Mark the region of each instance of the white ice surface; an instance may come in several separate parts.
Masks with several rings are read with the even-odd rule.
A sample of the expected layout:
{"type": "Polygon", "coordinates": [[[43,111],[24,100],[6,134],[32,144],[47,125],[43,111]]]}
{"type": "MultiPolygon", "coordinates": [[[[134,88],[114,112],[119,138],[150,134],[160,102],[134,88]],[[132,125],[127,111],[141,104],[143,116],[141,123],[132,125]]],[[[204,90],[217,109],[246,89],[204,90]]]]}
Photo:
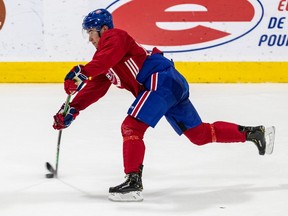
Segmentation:
{"type": "Polygon", "coordinates": [[[273,155],[260,156],[253,143],[211,144],[200,147],[192,144],[183,136],[179,137],[163,118],[155,129],[148,129],[145,137],[146,147],[143,176],[144,190],[144,201],[140,203],[113,203],[107,199],[108,188],[123,182],[122,145],[120,131],[120,126],[133,99],[130,93],[112,87],[106,96],[80,114],[71,127],[63,131],[61,145],[59,168],[59,179],[45,179],[46,172],[44,165],[47,160],[55,166],[58,132],[52,128],[52,117],[66,98],[61,84],[1,84],[0,89],[0,112],[1,116],[0,147],[0,216],[7,216],[59,216],[95,216],[113,215],[122,216],[163,215],[226,216],[286,216],[288,211],[288,101],[288,84],[191,84],[191,98],[204,122],[223,120],[246,125],[276,125],[276,143],[273,155]]]}

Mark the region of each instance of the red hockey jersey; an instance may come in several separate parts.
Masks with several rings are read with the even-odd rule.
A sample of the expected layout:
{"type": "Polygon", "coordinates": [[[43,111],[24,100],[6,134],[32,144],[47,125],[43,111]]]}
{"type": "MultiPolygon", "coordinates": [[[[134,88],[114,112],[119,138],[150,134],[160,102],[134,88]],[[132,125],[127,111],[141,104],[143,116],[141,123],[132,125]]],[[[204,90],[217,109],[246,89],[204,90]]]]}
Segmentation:
{"type": "Polygon", "coordinates": [[[136,97],[142,89],[143,91],[143,86],[137,82],[136,77],[140,70],[149,53],[140,45],[125,31],[118,29],[110,29],[104,32],[99,41],[97,50],[94,55],[92,61],[85,65],[82,72],[87,76],[92,77],[92,79],[88,81],[87,85],[76,95],[70,105],[74,107],[79,111],[84,109],[105,95],[112,83],[113,84],[120,88],[123,88],[129,91],[136,97]]]}

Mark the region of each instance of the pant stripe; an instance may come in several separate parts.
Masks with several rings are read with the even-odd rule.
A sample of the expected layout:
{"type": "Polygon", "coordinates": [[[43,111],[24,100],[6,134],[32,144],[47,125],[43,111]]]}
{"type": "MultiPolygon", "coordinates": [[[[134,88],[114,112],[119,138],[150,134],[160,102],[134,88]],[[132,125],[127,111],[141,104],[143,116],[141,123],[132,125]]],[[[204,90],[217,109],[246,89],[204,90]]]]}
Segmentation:
{"type": "Polygon", "coordinates": [[[137,117],[137,116],[145,102],[148,98],[151,92],[152,91],[156,91],[157,90],[158,78],[158,73],[154,73],[153,75],[152,73],[151,80],[151,84],[150,89],[151,91],[145,91],[139,100],[136,104],[134,108],[132,113],[131,114],[132,117],[137,117]]]}
{"type": "Polygon", "coordinates": [[[150,86],[151,91],[156,91],[157,90],[158,78],[158,73],[154,73],[153,75],[152,73],[151,80],[151,88],[150,86]]]}
{"type": "Polygon", "coordinates": [[[145,91],[144,93],[138,102],[135,106],[133,112],[131,114],[132,117],[137,117],[137,116],[145,102],[149,96],[151,92],[149,91],[145,91]]]}

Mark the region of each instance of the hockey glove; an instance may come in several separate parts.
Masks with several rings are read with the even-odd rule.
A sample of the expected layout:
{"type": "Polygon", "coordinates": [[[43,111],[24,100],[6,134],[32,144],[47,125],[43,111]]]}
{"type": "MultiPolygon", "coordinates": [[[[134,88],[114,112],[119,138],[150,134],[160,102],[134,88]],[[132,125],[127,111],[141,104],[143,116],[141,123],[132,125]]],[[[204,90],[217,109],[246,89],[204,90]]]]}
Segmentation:
{"type": "Polygon", "coordinates": [[[78,91],[80,91],[83,86],[88,80],[87,76],[86,76],[82,73],[81,72],[83,65],[77,65],[66,75],[64,83],[64,88],[66,93],[69,94],[73,94],[77,92],[78,91]]]}
{"type": "Polygon", "coordinates": [[[68,105],[68,108],[65,116],[64,111],[65,104],[64,103],[56,115],[54,115],[54,121],[53,128],[57,130],[61,130],[67,128],[72,122],[79,114],[79,113],[74,107],[70,107],[70,105],[68,105]]]}

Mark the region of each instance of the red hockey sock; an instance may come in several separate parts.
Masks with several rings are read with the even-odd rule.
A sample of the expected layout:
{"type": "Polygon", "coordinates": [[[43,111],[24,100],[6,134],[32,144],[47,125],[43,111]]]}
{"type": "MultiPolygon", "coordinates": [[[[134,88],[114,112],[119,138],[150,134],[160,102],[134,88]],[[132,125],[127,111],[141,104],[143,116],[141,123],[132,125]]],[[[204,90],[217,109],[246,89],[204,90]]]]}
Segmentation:
{"type": "Polygon", "coordinates": [[[240,132],[238,129],[238,125],[233,123],[223,122],[218,121],[212,124],[207,123],[203,123],[198,126],[194,128],[188,129],[188,130],[184,132],[184,135],[192,142],[197,145],[202,145],[213,142],[229,143],[234,142],[245,142],[246,140],[246,133],[244,132],[240,132]]]}
{"type": "Polygon", "coordinates": [[[218,122],[213,123],[215,131],[216,137],[216,142],[228,143],[229,142],[245,142],[246,140],[246,132],[240,132],[237,124],[225,122],[218,121],[218,122]]]}
{"type": "Polygon", "coordinates": [[[145,145],[143,139],[144,134],[149,125],[146,124],[130,116],[127,116],[123,123],[122,122],[121,130],[123,138],[123,152],[124,172],[127,174],[133,172],[139,172],[139,168],[143,163],[145,152],[145,145]]]}
{"type": "Polygon", "coordinates": [[[131,139],[127,140],[123,142],[123,152],[124,172],[127,174],[133,172],[139,172],[139,168],[143,163],[145,152],[145,146],[143,140],[141,140],[138,138],[133,139],[135,140],[131,139]]]}

